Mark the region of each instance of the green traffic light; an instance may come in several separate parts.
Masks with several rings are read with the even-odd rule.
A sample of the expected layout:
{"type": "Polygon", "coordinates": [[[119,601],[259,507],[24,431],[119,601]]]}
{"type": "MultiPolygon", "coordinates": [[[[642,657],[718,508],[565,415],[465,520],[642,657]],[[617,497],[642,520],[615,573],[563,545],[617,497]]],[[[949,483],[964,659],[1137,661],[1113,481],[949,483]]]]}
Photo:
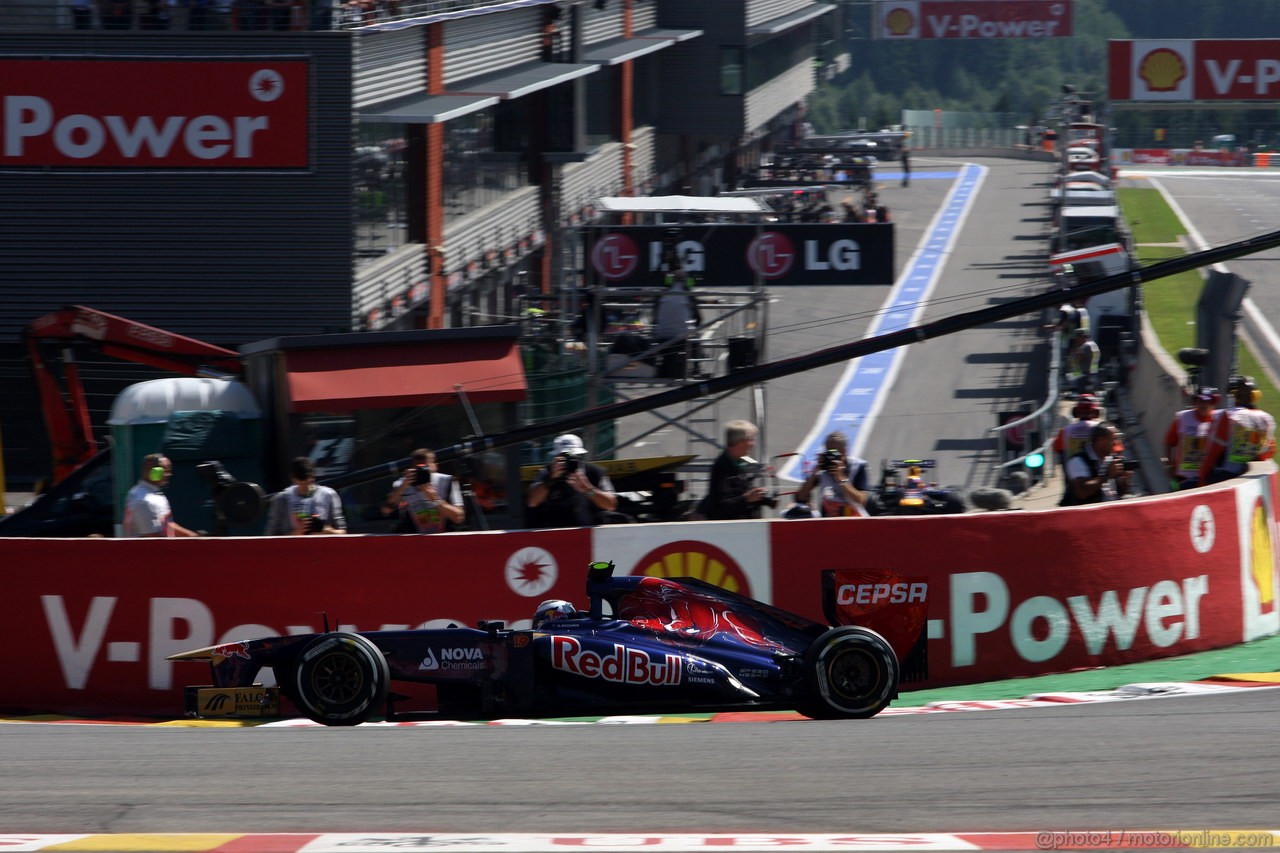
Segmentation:
{"type": "Polygon", "coordinates": [[[1039,469],[1044,467],[1045,463],[1045,456],[1041,453],[1034,453],[1028,455],[1025,460],[1025,466],[1029,469],[1039,469]]]}

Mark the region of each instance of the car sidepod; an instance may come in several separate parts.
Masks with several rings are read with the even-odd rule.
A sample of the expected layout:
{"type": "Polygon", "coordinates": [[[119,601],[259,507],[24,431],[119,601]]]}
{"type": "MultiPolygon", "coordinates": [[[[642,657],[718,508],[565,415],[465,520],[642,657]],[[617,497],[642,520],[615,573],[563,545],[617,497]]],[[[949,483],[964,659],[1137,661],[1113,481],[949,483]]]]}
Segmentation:
{"type": "Polygon", "coordinates": [[[681,643],[678,637],[657,635],[623,621],[592,622],[584,619],[574,624],[559,624],[556,631],[534,635],[540,697],[549,707],[563,710],[719,707],[756,705],[773,698],[756,688],[765,683],[768,691],[776,692],[781,669],[769,655],[740,652],[736,657],[712,643],[699,643],[695,648],[681,643]],[[738,676],[744,672],[753,678],[754,688],[738,676]]]}

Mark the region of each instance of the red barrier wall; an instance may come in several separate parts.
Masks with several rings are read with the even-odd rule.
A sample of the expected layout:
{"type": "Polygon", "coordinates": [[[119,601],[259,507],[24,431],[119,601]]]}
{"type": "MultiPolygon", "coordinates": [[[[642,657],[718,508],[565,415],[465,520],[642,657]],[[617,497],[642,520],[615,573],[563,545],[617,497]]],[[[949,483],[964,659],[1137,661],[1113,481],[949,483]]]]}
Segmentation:
{"type": "Polygon", "coordinates": [[[182,685],[205,679],[200,665],[163,661],[172,652],[258,635],[319,631],[324,610],[333,624],[360,630],[461,624],[496,618],[523,627],[540,600],[557,597],[584,603],[585,564],[592,559],[614,559],[620,573],[698,576],[820,620],[819,572],[827,568],[888,568],[929,582],[929,687],[1122,663],[1224,646],[1280,631],[1275,546],[1276,468],[1268,463],[1262,473],[1204,490],[1090,508],[932,517],[632,525],[592,529],[405,536],[167,540],[62,540],[0,539],[0,559],[8,584],[9,649],[0,659],[0,710],[21,712],[178,714],[182,685]]]}

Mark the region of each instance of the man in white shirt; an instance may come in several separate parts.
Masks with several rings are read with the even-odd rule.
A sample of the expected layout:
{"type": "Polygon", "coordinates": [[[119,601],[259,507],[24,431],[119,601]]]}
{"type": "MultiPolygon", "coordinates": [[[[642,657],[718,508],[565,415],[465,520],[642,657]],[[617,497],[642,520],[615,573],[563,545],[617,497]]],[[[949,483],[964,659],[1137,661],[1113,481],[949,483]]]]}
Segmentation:
{"type": "Polygon", "coordinates": [[[123,528],[124,538],[194,537],[200,535],[174,522],[170,505],[162,490],[169,482],[172,476],[172,463],[163,453],[152,453],[143,457],[141,477],[126,495],[123,528]]]}

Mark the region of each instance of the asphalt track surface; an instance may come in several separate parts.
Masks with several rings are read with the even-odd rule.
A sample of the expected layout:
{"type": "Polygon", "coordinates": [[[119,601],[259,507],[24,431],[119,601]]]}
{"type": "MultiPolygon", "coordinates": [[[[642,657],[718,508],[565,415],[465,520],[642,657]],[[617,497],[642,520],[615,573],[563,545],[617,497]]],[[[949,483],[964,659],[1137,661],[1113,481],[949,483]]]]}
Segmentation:
{"type": "MultiPolygon", "coordinates": [[[[1275,824],[1280,793],[1280,738],[1275,737],[1280,690],[1048,708],[879,718],[853,722],[804,721],[684,725],[391,728],[181,728],[106,726],[0,725],[0,833],[257,832],[862,832],[1265,827],[1275,824]]],[[[1030,392],[1040,340],[1033,318],[913,347],[882,407],[866,456],[939,455],[942,475],[976,483],[988,466],[980,439],[996,408],[1030,392]]],[[[1037,285],[1047,225],[1046,164],[988,161],[989,172],[925,317],[929,319],[1021,294],[1037,285]]],[[[771,359],[817,349],[865,332],[892,289],[808,288],[778,295],[770,326],[785,329],[771,344],[771,359]]],[[[799,445],[843,370],[839,365],[779,383],[769,391],[769,450],[799,445]]],[[[881,195],[896,213],[901,270],[948,190],[946,179],[929,180],[921,173],[957,167],[918,158],[911,188],[885,187],[881,195]]]]}
{"type": "Polygon", "coordinates": [[[1275,736],[1280,690],[1254,690],[1231,696],[1202,696],[1055,708],[876,718],[867,721],[742,723],[642,726],[224,729],[1,725],[0,832],[610,832],[898,833],[937,831],[1270,827],[1277,821],[1279,741],[1275,736]]]}

